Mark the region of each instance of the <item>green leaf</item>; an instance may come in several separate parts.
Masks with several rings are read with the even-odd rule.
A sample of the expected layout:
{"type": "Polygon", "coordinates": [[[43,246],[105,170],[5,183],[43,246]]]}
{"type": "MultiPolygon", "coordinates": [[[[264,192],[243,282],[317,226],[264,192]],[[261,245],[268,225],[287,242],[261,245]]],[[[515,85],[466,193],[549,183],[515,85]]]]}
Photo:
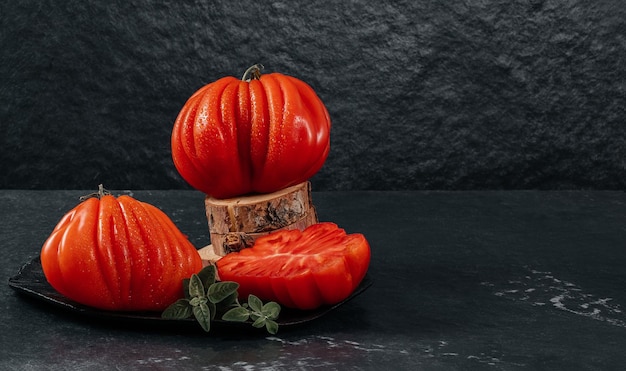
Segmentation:
{"type": "Polygon", "coordinates": [[[206,304],[208,300],[206,297],[193,297],[190,301],[189,299],[189,304],[193,307],[195,307],[201,305],[206,304]]]}
{"type": "Polygon", "coordinates": [[[260,318],[264,318],[262,314],[257,312],[250,312],[250,319],[253,321],[255,321],[260,318]]]}
{"type": "Polygon", "coordinates": [[[208,290],[208,296],[210,301],[214,303],[218,303],[231,295],[236,292],[239,287],[239,283],[228,281],[223,282],[218,282],[211,285],[208,290]]]}
{"type": "Polygon", "coordinates": [[[205,267],[198,273],[198,275],[202,283],[204,288],[209,288],[215,281],[216,273],[216,269],[214,265],[209,265],[205,267]]]}
{"type": "Polygon", "coordinates": [[[180,299],[172,304],[167,308],[164,311],[161,315],[162,318],[167,319],[184,319],[189,318],[192,314],[191,307],[187,299],[180,299]]]}
{"type": "Polygon", "coordinates": [[[211,316],[209,308],[206,303],[204,303],[193,307],[193,313],[196,319],[201,326],[205,330],[203,331],[209,332],[210,328],[211,316]]]}
{"type": "Polygon", "coordinates": [[[262,317],[260,317],[252,323],[252,326],[256,328],[260,328],[264,326],[265,326],[266,319],[262,317]]]}
{"type": "Polygon", "coordinates": [[[238,295],[237,290],[230,295],[225,298],[219,302],[220,307],[225,308],[235,305],[239,305],[237,303],[238,295]]]}
{"type": "Polygon", "coordinates": [[[204,287],[198,275],[196,274],[192,274],[189,284],[189,294],[192,298],[197,297],[205,297],[206,295],[204,289],[204,287]]]}
{"type": "Polygon", "coordinates": [[[244,322],[248,320],[250,315],[249,311],[245,308],[244,308],[240,306],[231,309],[225,313],[223,314],[222,319],[226,321],[237,322],[244,322]]]}
{"type": "Polygon", "coordinates": [[[252,310],[258,313],[261,313],[263,305],[262,301],[256,296],[252,294],[250,294],[247,301],[249,305],[252,310]]]}
{"type": "Polygon", "coordinates": [[[191,297],[189,294],[189,284],[190,280],[189,278],[185,278],[182,280],[184,296],[187,299],[191,299],[191,297]]]}
{"type": "Polygon", "coordinates": [[[265,317],[271,320],[276,320],[279,316],[281,308],[279,304],[275,302],[272,301],[267,303],[263,305],[261,312],[265,317]]]}
{"type": "Polygon", "coordinates": [[[271,334],[275,335],[278,331],[278,327],[279,327],[278,323],[272,320],[268,319],[265,322],[265,326],[267,331],[271,334]]]}
{"type": "Polygon", "coordinates": [[[210,311],[211,316],[211,320],[214,320],[217,312],[217,309],[215,304],[207,300],[206,303],[210,311]]]}
{"type": "Polygon", "coordinates": [[[197,274],[192,274],[189,279],[183,279],[184,298],[170,305],[160,316],[165,319],[185,319],[193,315],[204,330],[209,333],[211,321],[215,318],[216,314],[230,307],[222,316],[222,319],[227,321],[244,322],[251,321],[253,326],[257,328],[265,327],[270,334],[277,334],[279,324],[275,321],[278,317],[281,309],[279,304],[275,302],[269,302],[265,304],[256,296],[252,294],[248,296],[248,301],[241,304],[238,299],[238,292],[239,284],[231,281],[216,282],[216,266],[207,266],[197,274]]]}

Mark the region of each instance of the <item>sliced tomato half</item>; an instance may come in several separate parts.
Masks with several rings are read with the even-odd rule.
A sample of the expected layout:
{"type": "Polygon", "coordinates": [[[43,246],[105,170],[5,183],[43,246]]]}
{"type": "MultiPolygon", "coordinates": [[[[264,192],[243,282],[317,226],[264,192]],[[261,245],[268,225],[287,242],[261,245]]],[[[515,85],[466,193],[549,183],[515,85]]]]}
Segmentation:
{"type": "Polygon", "coordinates": [[[303,231],[297,230],[283,230],[272,233],[257,239],[252,247],[225,256],[216,262],[220,280],[240,283],[239,294],[242,298],[247,298],[249,294],[253,294],[266,301],[275,301],[286,307],[308,310],[338,303],[347,298],[357,287],[365,276],[369,266],[371,255],[369,244],[362,234],[348,234],[334,223],[325,222],[311,225],[303,231]]]}

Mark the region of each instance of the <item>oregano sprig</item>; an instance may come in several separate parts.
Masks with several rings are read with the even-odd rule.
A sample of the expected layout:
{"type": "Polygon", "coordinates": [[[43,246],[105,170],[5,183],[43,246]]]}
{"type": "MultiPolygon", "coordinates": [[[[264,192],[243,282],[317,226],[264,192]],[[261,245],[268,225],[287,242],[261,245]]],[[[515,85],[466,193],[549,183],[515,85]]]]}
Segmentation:
{"type": "Polygon", "coordinates": [[[265,327],[270,334],[276,334],[278,330],[277,320],[279,316],[281,308],[279,304],[275,302],[262,303],[260,299],[254,295],[249,295],[247,302],[241,304],[238,299],[238,292],[239,284],[231,281],[216,281],[216,270],[213,265],[209,265],[196,274],[194,274],[188,279],[183,280],[184,297],[172,304],[162,313],[161,317],[167,319],[185,319],[194,316],[205,332],[209,332],[211,323],[218,312],[222,313],[221,320],[236,322],[243,322],[250,321],[254,327],[259,328],[265,327]]]}

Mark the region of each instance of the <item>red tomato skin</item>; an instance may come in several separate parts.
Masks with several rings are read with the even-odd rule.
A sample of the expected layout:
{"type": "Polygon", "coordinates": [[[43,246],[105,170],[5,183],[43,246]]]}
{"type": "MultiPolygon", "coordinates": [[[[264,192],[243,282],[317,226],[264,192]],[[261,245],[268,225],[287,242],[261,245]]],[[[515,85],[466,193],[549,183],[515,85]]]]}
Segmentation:
{"type": "Polygon", "coordinates": [[[172,158],[179,173],[191,186],[215,198],[222,199],[253,193],[270,193],[306,181],[319,171],[327,158],[330,148],[330,133],[331,123],[328,111],[313,89],[307,84],[296,78],[277,73],[269,73],[246,82],[232,77],[225,77],[204,86],[194,93],[183,106],[174,124],[171,138],[172,158]]]}
{"type": "Polygon", "coordinates": [[[117,197],[106,195],[99,198],[87,199],[68,212],[59,222],[43,245],[40,256],[44,275],[52,287],[66,297],[81,304],[105,310],[130,311],[161,311],[182,296],[182,280],[199,271],[202,267],[201,259],[196,249],[165,214],[155,206],[138,201],[126,195],[117,197]]]}
{"type": "Polygon", "coordinates": [[[311,225],[303,231],[295,230],[281,230],[257,239],[252,247],[225,256],[216,262],[220,280],[239,282],[239,295],[243,300],[251,293],[264,300],[273,300],[286,307],[308,310],[323,306],[336,304],[346,299],[355,290],[366,275],[371,258],[370,246],[362,234],[348,234],[334,223],[325,222],[311,225]]]}

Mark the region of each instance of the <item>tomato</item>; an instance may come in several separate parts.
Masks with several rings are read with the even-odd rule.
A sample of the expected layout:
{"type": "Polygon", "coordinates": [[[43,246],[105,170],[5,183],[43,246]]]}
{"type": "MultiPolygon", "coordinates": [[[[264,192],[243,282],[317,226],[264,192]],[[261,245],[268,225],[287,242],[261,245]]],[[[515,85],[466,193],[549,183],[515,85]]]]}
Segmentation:
{"type": "Polygon", "coordinates": [[[85,305],[106,310],[145,311],[160,311],[178,299],[182,292],[182,280],[199,271],[202,267],[201,259],[196,249],[165,214],[155,206],[138,201],[129,196],[101,195],[101,198],[90,198],[82,202],[63,217],[43,245],[40,256],[44,275],[52,287],[67,298],[85,305]]]}
{"type": "Polygon", "coordinates": [[[194,93],[183,106],[174,124],[171,139],[172,158],[178,172],[191,186],[215,198],[222,199],[253,193],[270,193],[308,180],[322,167],[328,155],[330,147],[330,119],[326,107],[310,86],[297,78],[277,73],[261,74],[258,66],[253,66],[244,75],[244,81],[231,77],[225,77],[204,86],[194,93]],[[245,78],[251,72],[252,78],[245,78]]]}
{"type": "Polygon", "coordinates": [[[369,244],[362,234],[348,234],[334,223],[324,222],[307,227],[304,231],[296,230],[281,230],[258,238],[252,247],[228,254],[216,262],[220,280],[240,283],[239,294],[243,299],[252,293],[263,300],[273,300],[287,307],[307,310],[338,303],[345,299],[355,290],[366,274],[371,256],[369,244]]]}

